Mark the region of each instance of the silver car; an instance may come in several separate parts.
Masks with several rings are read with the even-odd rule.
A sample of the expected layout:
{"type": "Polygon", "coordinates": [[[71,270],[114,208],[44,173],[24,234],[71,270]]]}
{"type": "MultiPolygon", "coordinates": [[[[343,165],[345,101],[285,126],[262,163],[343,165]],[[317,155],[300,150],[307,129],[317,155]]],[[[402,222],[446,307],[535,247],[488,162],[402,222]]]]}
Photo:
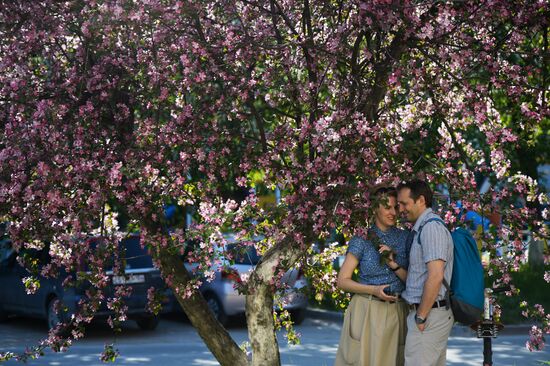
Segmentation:
{"type": "MultiPolygon", "coordinates": [[[[238,292],[236,288],[239,282],[245,280],[261,258],[252,246],[239,244],[233,236],[226,236],[227,243],[223,249],[218,247],[218,252],[222,258],[220,262],[214,269],[214,278],[211,282],[204,280],[200,289],[210,308],[221,324],[226,325],[230,317],[245,314],[245,295],[238,292]],[[231,261],[221,254],[224,253],[231,253],[233,257],[231,261]]],[[[291,269],[285,273],[281,281],[285,286],[285,290],[279,293],[276,299],[275,309],[279,309],[278,303],[282,304],[283,309],[288,310],[295,324],[300,324],[304,319],[307,306],[307,298],[306,289],[308,284],[300,269],[291,269]]],[[[185,266],[192,274],[198,265],[185,262],[185,266]]],[[[194,250],[193,244],[189,244],[188,251],[194,250]]],[[[174,305],[174,309],[181,308],[174,305]]]]}

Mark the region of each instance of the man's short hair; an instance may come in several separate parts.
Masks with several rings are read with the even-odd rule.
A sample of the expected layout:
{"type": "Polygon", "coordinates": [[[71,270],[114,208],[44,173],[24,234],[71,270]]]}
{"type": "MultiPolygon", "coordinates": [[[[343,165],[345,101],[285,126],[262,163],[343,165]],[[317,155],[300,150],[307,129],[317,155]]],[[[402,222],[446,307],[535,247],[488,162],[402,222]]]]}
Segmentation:
{"type": "Polygon", "coordinates": [[[423,180],[417,179],[402,183],[397,186],[397,190],[399,191],[405,188],[410,188],[410,197],[416,202],[420,196],[424,196],[426,204],[426,207],[432,207],[433,197],[433,192],[429,185],[423,180]]]}

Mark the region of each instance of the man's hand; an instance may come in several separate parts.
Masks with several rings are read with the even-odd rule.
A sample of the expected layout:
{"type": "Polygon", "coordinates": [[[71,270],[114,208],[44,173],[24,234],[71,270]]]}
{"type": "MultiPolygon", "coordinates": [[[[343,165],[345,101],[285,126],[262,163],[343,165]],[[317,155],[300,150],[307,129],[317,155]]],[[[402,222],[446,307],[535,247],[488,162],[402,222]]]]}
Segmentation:
{"type": "Polygon", "coordinates": [[[417,312],[414,317],[415,323],[420,331],[421,332],[423,332],[426,326],[426,317],[420,316],[417,312]]]}

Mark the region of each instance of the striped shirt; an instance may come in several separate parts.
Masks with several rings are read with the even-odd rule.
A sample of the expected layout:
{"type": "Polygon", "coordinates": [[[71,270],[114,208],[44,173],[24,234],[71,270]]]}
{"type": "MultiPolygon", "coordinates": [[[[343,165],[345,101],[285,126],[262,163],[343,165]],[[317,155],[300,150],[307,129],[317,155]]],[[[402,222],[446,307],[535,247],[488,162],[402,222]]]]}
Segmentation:
{"type": "MultiPolygon", "coordinates": [[[[428,223],[422,228],[420,240],[421,246],[418,241],[418,235],[415,235],[410,252],[408,274],[406,284],[406,289],[401,296],[409,303],[420,303],[422,296],[425,282],[428,274],[427,267],[427,263],[434,260],[442,260],[446,262],[444,273],[444,277],[450,285],[453,266],[453,245],[452,238],[448,229],[440,222],[433,221],[428,223]]],[[[440,217],[432,212],[432,208],[428,208],[422,213],[413,226],[413,229],[417,234],[419,229],[427,220],[440,217]]],[[[445,298],[445,288],[442,283],[438,296],[435,300],[441,300],[445,298]]]]}

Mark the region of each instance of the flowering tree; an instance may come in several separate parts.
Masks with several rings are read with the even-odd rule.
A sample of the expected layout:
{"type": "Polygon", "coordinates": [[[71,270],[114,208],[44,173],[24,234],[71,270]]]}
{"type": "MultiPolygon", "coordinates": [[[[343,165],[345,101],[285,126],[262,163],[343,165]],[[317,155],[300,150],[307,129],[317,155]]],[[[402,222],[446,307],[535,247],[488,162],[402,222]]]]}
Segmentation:
{"type": "MultiPolygon", "coordinates": [[[[42,1],[11,1],[0,6],[0,58],[2,137],[0,148],[0,206],[3,219],[11,222],[10,233],[16,248],[41,247],[48,238],[53,262],[42,270],[43,275],[54,275],[61,268],[73,270],[84,261],[94,264],[94,272],[85,278],[95,289],[82,304],[82,315],[73,319],[73,329],[90,320],[106,284],[105,259],[120,237],[112,207],[121,208],[159,265],[165,279],[205,343],[222,365],[276,365],[280,363],[273,316],[274,294],[286,269],[300,264],[312,242],[335,229],[349,233],[365,225],[365,213],[370,205],[368,188],[383,181],[396,182],[422,171],[433,184],[443,183],[466,209],[499,208],[504,224],[482,243],[492,257],[488,271],[507,281],[507,273],[517,267],[523,255],[519,232],[527,222],[534,228],[541,223],[528,221],[531,209],[510,207],[510,199],[545,200],[530,177],[510,172],[510,157],[519,142],[498,101],[522,105],[513,122],[521,132],[548,125],[547,90],[548,3],[540,1],[416,1],[404,0],[346,1],[242,0],[205,1],[147,0],[42,1]],[[251,361],[213,317],[197,289],[199,282],[184,269],[180,259],[188,239],[199,240],[199,249],[190,256],[208,278],[216,259],[214,246],[224,243],[222,230],[230,228],[264,255],[242,288],[246,295],[247,322],[252,351],[251,361]],[[250,190],[254,174],[263,174],[265,184],[282,190],[281,205],[260,209],[253,192],[239,203],[224,196],[223,189],[228,182],[250,190]],[[190,228],[168,231],[163,207],[175,203],[197,207],[197,223],[190,228]],[[473,174],[481,173],[501,182],[499,188],[480,198],[473,174]],[[101,248],[93,248],[76,239],[100,234],[107,239],[101,248]],[[512,244],[507,256],[497,254],[497,246],[512,244]],[[254,245],[250,239],[261,233],[266,239],[254,245]]],[[[53,331],[43,345],[58,349],[70,343],[53,331]]],[[[457,211],[450,210],[445,220],[454,223],[457,211]]],[[[107,347],[105,359],[111,358],[113,350],[107,347]]],[[[83,335],[74,330],[69,339],[83,335]]]]}

